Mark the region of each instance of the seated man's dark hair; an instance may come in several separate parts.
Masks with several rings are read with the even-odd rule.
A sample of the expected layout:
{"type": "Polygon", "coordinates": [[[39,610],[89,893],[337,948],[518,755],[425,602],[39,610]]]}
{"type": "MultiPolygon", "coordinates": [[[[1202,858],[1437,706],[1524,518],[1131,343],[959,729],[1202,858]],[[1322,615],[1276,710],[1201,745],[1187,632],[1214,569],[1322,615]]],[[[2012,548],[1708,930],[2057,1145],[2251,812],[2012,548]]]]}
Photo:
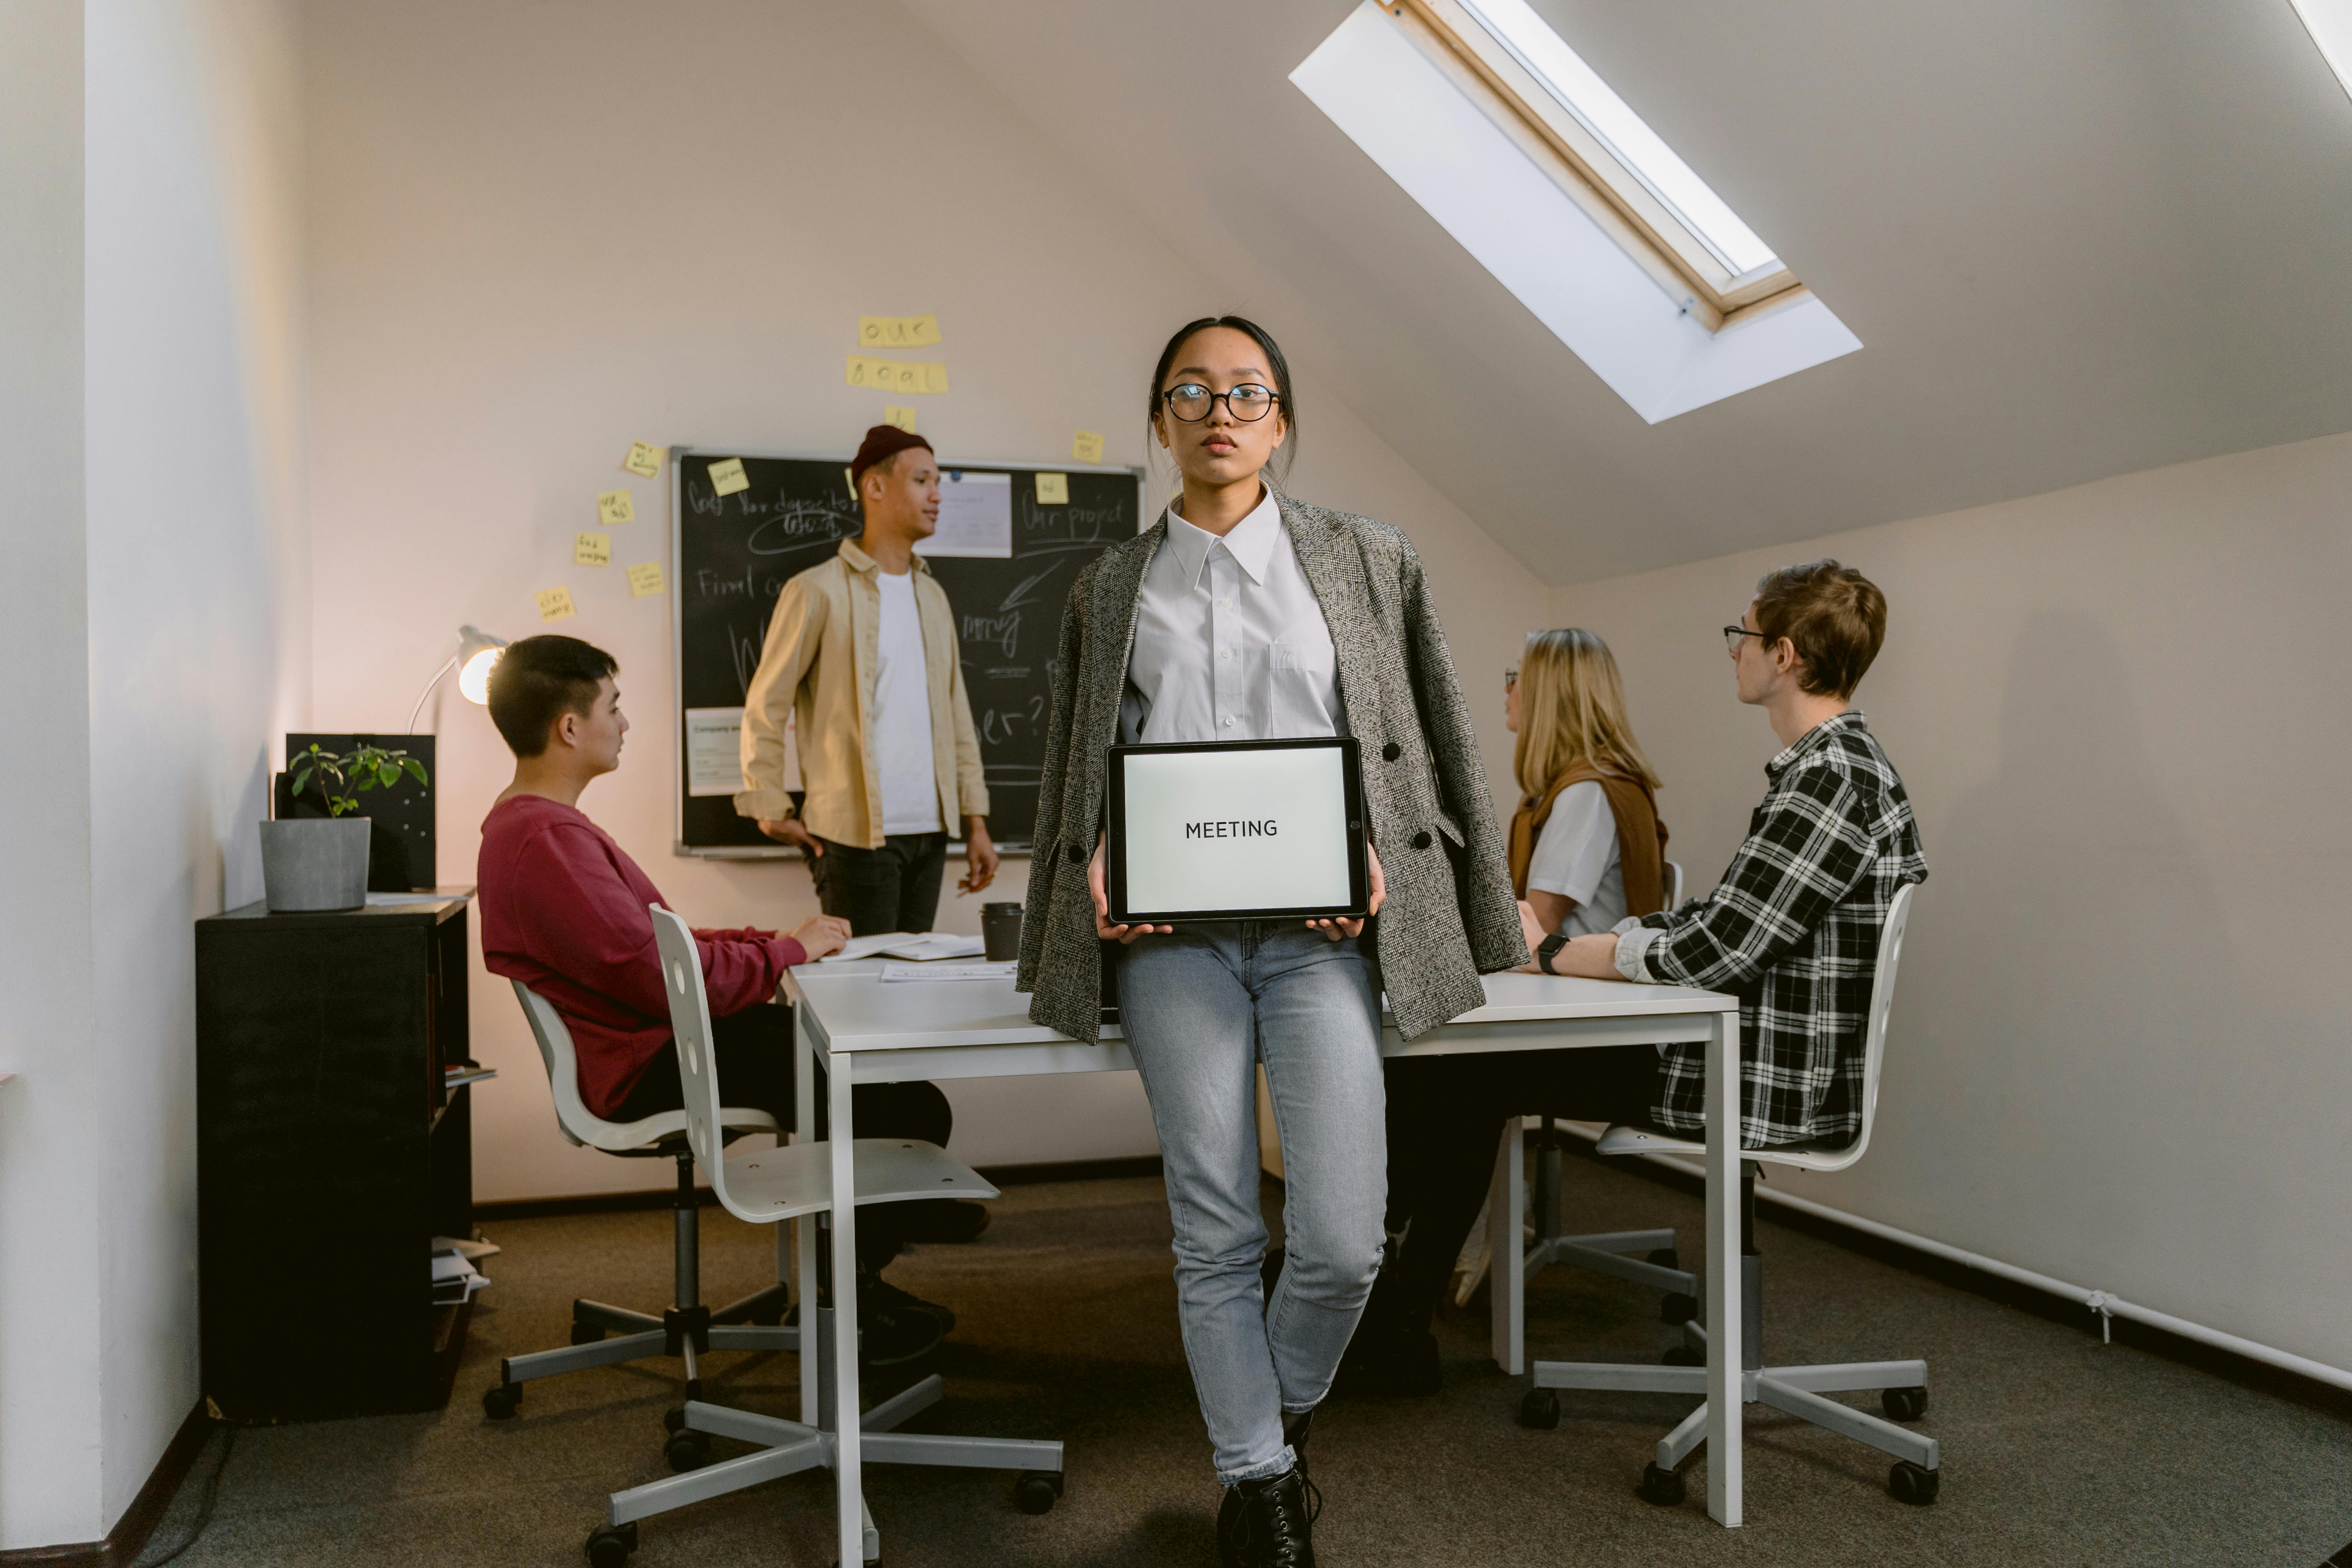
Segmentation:
{"type": "Polygon", "coordinates": [[[617,662],[610,654],[583,640],[558,635],[541,635],[519,640],[507,647],[498,660],[488,684],[488,708],[494,723],[517,758],[534,758],[545,752],[554,722],[565,711],[586,717],[604,679],[617,673],[617,662]]]}
{"type": "Polygon", "coordinates": [[[1805,692],[1850,699],[1882,647],[1887,609],[1883,593],[1863,574],[1832,558],[1782,568],[1766,574],[1758,584],[1755,605],[1758,627],[1770,643],[1788,637],[1804,668],[1799,683],[1805,692]]]}

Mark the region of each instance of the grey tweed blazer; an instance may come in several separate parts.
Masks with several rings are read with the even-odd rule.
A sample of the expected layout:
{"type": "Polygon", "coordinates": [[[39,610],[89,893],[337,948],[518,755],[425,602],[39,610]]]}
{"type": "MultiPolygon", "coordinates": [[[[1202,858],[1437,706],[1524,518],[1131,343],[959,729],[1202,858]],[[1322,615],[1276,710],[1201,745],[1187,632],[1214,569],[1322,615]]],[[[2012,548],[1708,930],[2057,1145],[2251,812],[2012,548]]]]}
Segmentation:
{"type": "MultiPolygon", "coordinates": [[[[1336,645],[1339,687],[1349,730],[1361,745],[1368,817],[1385,875],[1386,900],[1371,929],[1392,1018],[1408,1039],[1484,1003],[1479,975],[1522,963],[1528,955],[1476,741],[1419,558],[1402,531],[1366,518],[1303,504],[1275,491],[1285,526],[1336,645]]],[[[1116,741],[1143,574],[1168,531],[1164,518],[1140,535],[1113,546],[1083,570],[1071,587],[1062,624],[1016,988],[1032,993],[1031,1018],[1084,1042],[1098,1038],[1103,956],[1086,875],[1103,817],[1107,751],[1116,741]]]]}

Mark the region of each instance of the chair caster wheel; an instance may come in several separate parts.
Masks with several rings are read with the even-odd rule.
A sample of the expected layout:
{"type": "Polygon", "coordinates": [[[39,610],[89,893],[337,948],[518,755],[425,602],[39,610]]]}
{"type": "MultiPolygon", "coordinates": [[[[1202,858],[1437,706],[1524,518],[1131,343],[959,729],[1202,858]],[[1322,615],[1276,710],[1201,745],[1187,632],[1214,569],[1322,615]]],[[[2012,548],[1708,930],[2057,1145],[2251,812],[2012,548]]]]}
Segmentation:
{"type": "Polygon", "coordinates": [[[1939,1491],[1940,1471],[1925,1468],[1908,1460],[1897,1460],[1889,1471],[1888,1488],[1890,1494],[1897,1500],[1912,1506],[1927,1506],[1936,1501],[1939,1491]]]}
{"type": "Polygon", "coordinates": [[[507,1420],[516,1415],[522,1398],[522,1384],[503,1383],[485,1391],[481,1400],[486,1415],[492,1420],[507,1420]]]}
{"type": "Polygon", "coordinates": [[[1669,1269],[1679,1270],[1681,1267],[1677,1249],[1672,1247],[1651,1250],[1646,1256],[1646,1261],[1652,1265],[1669,1269]]]}
{"type": "Polygon", "coordinates": [[[1530,1429],[1549,1430],[1557,1428],[1559,1419],[1560,1408],[1557,1392],[1548,1388],[1531,1388],[1523,1397],[1518,1406],[1516,1420],[1520,1426],[1530,1429]]]}
{"type": "Polygon", "coordinates": [[[1012,1490],[1014,1506],[1024,1514],[1034,1516],[1048,1512],[1065,1490],[1065,1479],[1062,1472],[1027,1471],[1018,1477],[1012,1490]]]}
{"type": "Polygon", "coordinates": [[[1686,1495],[1685,1478],[1677,1470],[1666,1469],[1653,1462],[1646,1466],[1636,1493],[1642,1500],[1654,1505],[1664,1507],[1679,1505],[1685,1501],[1686,1495]]]}
{"type": "Polygon", "coordinates": [[[1702,1352],[1688,1346],[1674,1346],[1665,1351],[1661,1357],[1662,1364],[1670,1366],[1691,1367],[1705,1366],[1706,1359],[1702,1352]]]}
{"type": "Polygon", "coordinates": [[[637,1545],[637,1530],[635,1521],[619,1527],[604,1526],[593,1530],[585,1544],[585,1551],[593,1568],[622,1568],[637,1545]]]}
{"type": "Polygon", "coordinates": [[[1681,1293],[1670,1293],[1660,1299],[1659,1316],[1663,1322],[1677,1326],[1695,1320],[1698,1315],[1698,1303],[1693,1296],[1681,1293]]]}
{"type": "Polygon", "coordinates": [[[1914,1422],[1922,1418],[1927,1406],[1928,1394],[1925,1387],[1888,1388],[1882,1392],[1882,1408],[1888,1418],[1899,1422],[1914,1422]]]}
{"type": "Polygon", "coordinates": [[[571,1325],[570,1341],[572,1345],[578,1346],[600,1342],[606,1335],[606,1330],[595,1324],[575,1321],[571,1325]]]}
{"type": "Polygon", "coordinates": [[[663,1423],[667,1431],[673,1434],[680,1433],[686,1429],[686,1416],[683,1406],[670,1408],[664,1413],[663,1423]]]}
{"type": "Polygon", "coordinates": [[[679,1429],[667,1438],[664,1450],[665,1458],[673,1472],[683,1473],[700,1468],[710,1461],[710,1447],[708,1435],[698,1431],[679,1429]]]}
{"type": "Polygon", "coordinates": [[[782,1313],[779,1311],[774,1313],[754,1314],[749,1321],[752,1326],[767,1328],[782,1327],[782,1313]]]}

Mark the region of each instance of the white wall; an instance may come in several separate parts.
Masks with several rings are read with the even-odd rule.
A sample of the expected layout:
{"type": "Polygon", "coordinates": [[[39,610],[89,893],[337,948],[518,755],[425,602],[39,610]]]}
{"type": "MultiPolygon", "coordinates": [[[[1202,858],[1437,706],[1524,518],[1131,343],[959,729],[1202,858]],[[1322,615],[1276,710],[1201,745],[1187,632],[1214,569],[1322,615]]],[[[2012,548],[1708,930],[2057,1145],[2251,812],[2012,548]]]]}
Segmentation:
{"type": "MultiPolygon", "coordinates": [[[[663,600],[629,598],[620,566],[666,555],[666,482],[632,481],[616,466],[630,441],[849,452],[887,400],[842,384],[858,314],[938,312],[955,393],[917,399],[923,431],[950,457],[1065,460],[1076,427],[1107,432],[1110,462],[1143,461],[1143,387],[1164,334],[1194,315],[1253,306],[1177,260],[1139,218],[1149,194],[1105,189],[1072,170],[919,26],[894,7],[706,0],[665,8],[659,26],[618,0],[567,6],[558,27],[536,6],[426,0],[399,6],[321,5],[308,16],[315,621],[367,634],[320,637],[316,718],[325,728],[394,729],[466,620],[511,637],[540,630],[531,593],[565,583],[582,613],[555,627],[612,649],[637,733],[623,769],[582,802],[698,923],[790,926],[815,908],[799,864],[722,864],[672,858],[669,622],[663,600]],[[628,484],[643,521],[614,530],[615,567],[572,567],[572,534],[593,524],[595,492],[628,484]]],[[[1419,478],[1302,364],[1303,435],[1297,493],[1397,521],[1422,542],[1466,667],[1488,685],[1545,605],[1542,588],[1419,478]]],[[[477,1194],[483,1200],[610,1190],[666,1178],[560,1142],[535,1053],[506,985],[474,973],[475,1050],[505,1076],[476,1094],[477,1194]]],[[[956,1083],[958,1153],[980,1164],[1147,1153],[1151,1131],[1132,1078],[956,1083]]],[[[438,703],[440,877],[471,882],[478,824],[510,768],[486,716],[453,699],[438,703]]],[[[949,897],[941,926],[976,931],[976,902],[949,897]]],[[[995,896],[1020,897],[1026,862],[1012,861],[995,896]]]]}
{"type": "Polygon", "coordinates": [[[1891,601],[1889,640],[1857,699],[1907,783],[1930,865],[1900,978],[1877,1142],[1844,1175],[1795,1178],[1796,1190],[1839,1207],[2338,1366],[2352,1366],[2352,1224],[2341,1174],[2352,1148],[2352,1012],[2340,982],[2352,919],[2339,892],[2352,866],[2345,779],[2352,769],[2352,710],[2343,695],[2340,624],[2352,583],[2352,435],[2134,475],[2019,501],[1554,592],[1555,618],[1606,637],[1623,665],[1634,726],[1667,785],[1659,801],[1696,893],[1713,886],[1737,842],[1776,745],[1759,712],[1737,707],[1716,627],[1738,617],[1767,568],[1830,552],[1872,575],[1891,601]]]}
{"type": "Polygon", "coordinates": [[[8,348],[0,357],[7,426],[22,458],[8,476],[11,559],[31,574],[5,621],[12,744],[0,825],[13,881],[5,952],[12,1026],[1,1068],[24,1075],[0,1100],[0,1549],[90,1541],[105,1535],[143,1483],[197,1397],[192,920],[259,896],[255,835],[268,737],[303,717],[306,545],[294,496],[298,244],[292,16],[269,0],[99,0],[12,12],[5,70],[8,348]]]}

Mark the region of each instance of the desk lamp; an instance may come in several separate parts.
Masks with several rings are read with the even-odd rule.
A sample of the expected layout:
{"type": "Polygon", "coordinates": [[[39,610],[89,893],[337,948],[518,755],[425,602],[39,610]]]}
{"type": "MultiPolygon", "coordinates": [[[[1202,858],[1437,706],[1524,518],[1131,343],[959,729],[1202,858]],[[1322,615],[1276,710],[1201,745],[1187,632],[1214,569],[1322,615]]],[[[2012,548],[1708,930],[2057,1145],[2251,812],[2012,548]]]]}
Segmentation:
{"type": "Polygon", "coordinates": [[[486,705],[488,680],[508,642],[467,624],[458,628],[459,650],[438,668],[419,694],[408,724],[408,732],[413,733],[424,703],[438,681],[453,668],[458,668],[458,687],[462,696],[478,705],[486,705]]]}

